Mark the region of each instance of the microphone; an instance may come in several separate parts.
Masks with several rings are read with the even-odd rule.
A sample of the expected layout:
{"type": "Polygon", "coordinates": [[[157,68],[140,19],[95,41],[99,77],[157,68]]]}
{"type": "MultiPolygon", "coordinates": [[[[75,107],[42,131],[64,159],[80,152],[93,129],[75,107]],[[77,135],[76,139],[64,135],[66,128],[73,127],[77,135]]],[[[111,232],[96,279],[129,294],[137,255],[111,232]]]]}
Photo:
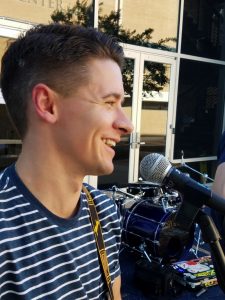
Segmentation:
{"type": "Polygon", "coordinates": [[[151,153],[143,158],[140,164],[140,173],[144,180],[149,181],[156,184],[165,185],[171,186],[172,183],[177,189],[181,191],[184,196],[185,204],[181,205],[175,221],[180,224],[180,226],[186,229],[189,229],[192,223],[200,208],[204,205],[208,206],[225,214],[225,199],[213,192],[206,186],[196,181],[184,174],[174,167],[171,164],[163,155],[156,153],[151,153]]]}

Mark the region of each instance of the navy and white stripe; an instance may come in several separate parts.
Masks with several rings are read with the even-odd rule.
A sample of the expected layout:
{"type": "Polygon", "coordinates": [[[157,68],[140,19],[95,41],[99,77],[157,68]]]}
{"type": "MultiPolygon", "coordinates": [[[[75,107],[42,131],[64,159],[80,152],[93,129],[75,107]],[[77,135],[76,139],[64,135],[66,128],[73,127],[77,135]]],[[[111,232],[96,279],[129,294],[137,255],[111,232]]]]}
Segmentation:
{"type": "MultiPolygon", "coordinates": [[[[106,288],[100,266],[93,231],[91,226],[88,205],[85,194],[81,193],[79,210],[74,218],[64,219],[56,216],[46,209],[26,188],[15,172],[15,166],[10,166],[1,174],[0,183],[0,300],[19,300],[55,299],[71,300],[78,299],[106,299],[106,288]]],[[[120,274],[118,255],[121,231],[117,208],[114,202],[105,195],[86,184],[94,200],[102,228],[112,281],[120,274]]]]}

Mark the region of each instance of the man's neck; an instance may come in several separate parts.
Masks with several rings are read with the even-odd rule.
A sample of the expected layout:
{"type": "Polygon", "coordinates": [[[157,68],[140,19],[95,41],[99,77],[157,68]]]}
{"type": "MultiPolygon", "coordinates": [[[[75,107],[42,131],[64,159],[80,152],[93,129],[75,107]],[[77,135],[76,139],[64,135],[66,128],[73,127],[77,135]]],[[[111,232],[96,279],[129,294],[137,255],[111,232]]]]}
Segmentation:
{"type": "Polygon", "coordinates": [[[61,168],[60,165],[48,163],[46,164],[37,159],[29,160],[26,156],[26,160],[22,154],[18,160],[16,164],[16,170],[19,176],[23,182],[33,195],[50,211],[56,215],[63,218],[69,218],[73,216],[76,212],[78,208],[79,200],[82,187],[82,178],[77,178],[71,174],[64,171],[64,168],[61,168]]]}

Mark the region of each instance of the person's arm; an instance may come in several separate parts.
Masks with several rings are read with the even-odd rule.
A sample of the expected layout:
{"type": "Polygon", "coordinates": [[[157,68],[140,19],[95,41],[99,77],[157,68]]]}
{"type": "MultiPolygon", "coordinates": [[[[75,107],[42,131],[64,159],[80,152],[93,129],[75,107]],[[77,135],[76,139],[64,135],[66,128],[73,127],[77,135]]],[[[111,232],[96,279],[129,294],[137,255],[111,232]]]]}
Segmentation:
{"type": "Polygon", "coordinates": [[[225,198],[225,162],[222,162],[217,168],[214,181],[213,183],[212,190],[220,196],[225,198]]]}
{"type": "MultiPolygon", "coordinates": [[[[218,165],[215,176],[214,181],[212,187],[212,191],[219,195],[225,199],[225,162],[222,162],[222,163],[218,165]]],[[[224,214],[217,210],[213,209],[211,209],[211,216],[219,232],[222,239],[220,242],[224,252],[225,254],[225,241],[224,243],[225,235],[225,226],[224,214]]],[[[225,205],[225,201],[224,199],[224,203],[225,205]]]]}
{"type": "MultiPolygon", "coordinates": [[[[212,191],[224,198],[224,204],[225,202],[225,162],[223,162],[218,165],[212,187],[212,191]]],[[[220,242],[224,254],[225,256],[225,223],[224,214],[219,211],[212,209],[211,210],[211,216],[221,237],[220,242]]],[[[221,267],[217,257],[214,252],[211,252],[212,261],[213,261],[214,268],[216,272],[218,283],[219,285],[223,290],[225,293],[224,274],[224,269],[222,264],[222,269],[221,267]]]]}
{"type": "MultiPolygon", "coordinates": [[[[115,278],[112,288],[114,297],[114,300],[122,300],[121,293],[121,276],[119,276],[115,278]]],[[[110,300],[110,297],[107,298],[110,300]]]]}

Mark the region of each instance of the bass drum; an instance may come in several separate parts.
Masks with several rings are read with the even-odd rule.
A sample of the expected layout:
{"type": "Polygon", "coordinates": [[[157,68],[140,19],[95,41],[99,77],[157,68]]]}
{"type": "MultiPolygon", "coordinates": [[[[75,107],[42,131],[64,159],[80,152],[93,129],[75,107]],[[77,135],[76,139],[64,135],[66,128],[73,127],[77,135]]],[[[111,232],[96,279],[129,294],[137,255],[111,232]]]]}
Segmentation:
{"type": "Polygon", "coordinates": [[[126,212],[123,225],[123,234],[122,239],[124,244],[128,247],[143,253],[142,246],[150,258],[159,260],[163,263],[171,263],[177,261],[189,251],[193,244],[194,238],[194,224],[189,232],[173,227],[173,222],[175,215],[175,211],[173,210],[165,212],[162,207],[153,204],[146,200],[141,201],[136,203],[126,212]]]}

